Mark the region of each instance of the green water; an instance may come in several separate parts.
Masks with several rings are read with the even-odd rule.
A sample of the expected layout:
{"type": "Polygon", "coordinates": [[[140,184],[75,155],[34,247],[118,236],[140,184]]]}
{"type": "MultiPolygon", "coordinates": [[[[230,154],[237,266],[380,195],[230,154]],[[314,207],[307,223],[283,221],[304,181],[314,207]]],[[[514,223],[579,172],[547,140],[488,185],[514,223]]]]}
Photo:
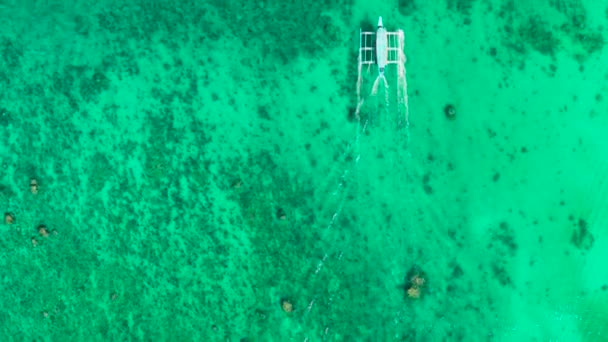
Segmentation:
{"type": "Polygon", "coordinates": [[[0,204],[15,220],[0,227],[0,340],[10,341],[608,341],[608,162],[607,53],[604,42],[608,21],[608,4],[590,0],[497,1],[489,0],[305,1],[118,1],[0,0],[0,204]],[[356,121],[358,32],[361,27],[373,30],[381,14],[388,30],[404,30],[410,127],[396,129],[380,119],[400,113],[387,108],[363,83],[364,117],[356,121]],[[406,295],[413,269],[425,278],[417,300],[406,295]],[[448,103],[457,111],[452,121],[443,114],[448,103]],[[292,303],[292,313],[282,311],[281,300],[292,303]],[[29,189],[32,177],[39,183],[36,195],[29,189]],[[36,230],[44,224],[51,235],[43,237],[36,230]]]}

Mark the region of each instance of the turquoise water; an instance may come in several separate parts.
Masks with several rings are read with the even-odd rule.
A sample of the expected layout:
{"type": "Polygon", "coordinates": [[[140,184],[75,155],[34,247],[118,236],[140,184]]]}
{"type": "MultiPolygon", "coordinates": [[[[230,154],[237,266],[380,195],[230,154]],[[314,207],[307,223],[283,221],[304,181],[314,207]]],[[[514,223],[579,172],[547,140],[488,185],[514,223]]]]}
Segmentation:
{"type": "Polygon", "coordinates": [[[0,238],[0,336],[2,340],[75,341],[608,341],[608,239],[607,54],[604,44],[608,18],[607,4],[588,0],[498,1],[483,0],[322,1],[111,1],[0,1],[0,202],[6,215],[0,238]],[[388,30],[404,30],[409,107],[381,96],[398,88],[394,64],[387,68],[388,87],[370,95],[377,70],[362,70],[360,120],[356,120],[358,29],[373,30],[381,14],[388,30]],[[393,125],[408,111],[409,126],[393,125]],[[449,120],[444,112],[447,105],[454,107],[455,117],[449,120]],[[425,282],[414,286],[415,274],[425,282]],[[49,234],[39,234],[41,224],[49,234]]]}

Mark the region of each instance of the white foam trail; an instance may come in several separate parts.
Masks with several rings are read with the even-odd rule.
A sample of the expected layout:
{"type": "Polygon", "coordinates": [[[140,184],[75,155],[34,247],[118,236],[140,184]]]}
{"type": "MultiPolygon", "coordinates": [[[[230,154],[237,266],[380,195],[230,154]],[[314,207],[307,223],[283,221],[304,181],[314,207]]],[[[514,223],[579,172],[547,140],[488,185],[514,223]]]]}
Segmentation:
{"type": "Polygon", "coordinates": [[[377,93],[378,88],[380,80],[382,80],[385,86],[387,101],[388,104],[388,83],[384,74],[380,74],[374,81],[371,93],[372,96],[375,96],[377,93]]]}
{"type": "MultiPolygon", "coordinates": [[[[325,228],[326,232],[333,228],[341,214],[347,198],[346,181],[350,174],[351,169],[356,172],[358,163],[361,159],[360,150],[360,135],[366,131],[368,122],[367,118],[361,123],[361,109],[365,101],[361,95],[363,83],[362,71],[363,63],[360,49],[359,54],[357,89],[357,104],[355,112],[355,116],[357,120],[357,131],[354,143],[349,143],[343,156],[354,146],[356,156],[353,163],[345,168],[342,173],[339,183],[331,194],[333,196],[339,196],[339,203],[331,218],[325,228]]],[[[402,48],[404,41],[403,31],[400,30],[398,35],[399,45],[398,57],[399,61],[397,66],[398,72],[397,97],[397,102],[398,106],[397,111],[399,118],[396,120],[399,128],[405,127],[409,147],[409,109],[407,89],[406,72],[405,68],[406,58],[402,48]]],[[[377,93],[381,80],[384,85],[386,110],[388,116],[390,104],[389,84],[384,74],[380,73],[374,81],[370,95],[374,97],[377,93]]],[[[325,252],[323,257],[317,264],[313,273],[309,276],[311,282],[319,277],[319,273],[328,271],[323,271],[326,260],[331,257],[325,252]]],[[[311,312],[317,300],[321,294],[316,293],[313,297],[306,308],[305,317],[311,312]]],[[[338,263],[342,261],[344,251],[340,251],[339,255],[337,258],[338,263]]],[[[324,337],[328,336],[330,327],[326,326],[323,332],[324,337]]],[[[329,302],[332,301],[335,294],[329,296],[329,302]]],[[[304,342],[308,341],[310,337],[305,337],[304,342]]]]}
{"type": "Polygon", "coordinates": [[[360,121],[360,109],[364,101],[361,98],[362,74],[361,76],[362,69],[361,52],[359,52],[358,65],[358,69],[357,90],[357,105],[355,115],[358,121],[359,119],[360,121]]]}
{"type": "Polygon", "coordinates": [[[385,100],[386,108],[388,109],[390,104],[389,101],[389,86],[387,81],[384,75],[382,75],[382,78],[384,82],[385,90],[385,100]]]}
{"type": "MultiPolygon", "coordinates": [[[[354,158],[354,162],[351,167],[347,167],[343,172],[340,178],[340,181],[335,191],[332,192],[332,196],[339,195],[341,196],[339,204],[332,216],[325,229],[327,231],[332,228],[340,216],[347,197],[346,194],[345,185],[347,177],[352,169],[356,169],[360,159],[360,155],[359,150],[361,133],[365,131],[368,122],[366,119],[363,123],[363,128],[360,121],[358,121],[356,134],[354,144],[349,144],[348,149],[354,146],[356,150],[356,157],[354,158]]],[[[312,282],[324,268],[325,263],[329,257],[329,253],[324,253],[323,258],[317,264],[314,273],[309,277],[309,281],[312,282]]],[[[313,296],[312,300],[309,303],[304,315],[308,315],[312,310],[317,299],[319,296],[318,294],[313,296]]],[[[342,262],[343,254],[342,250],[337,258],[338,262],[342,262]]],[[[329,297],[329,301],[331,302],[335,294],[329,297]]],[[[325,331],[325,335],[327,335],[329,327],[325,331]]],[[[306,336],[305,341],[309,338],[306,336]]],[[[323,236],[320,240],[324,240],[323,236]]]]}
{"type": "MultiPolygon", "coordinates": [[[[399,57],[398,70],[398,92],[399,114],[399,118],[398,122],[399,126],[405,126],[406,133],[407,137],[407,143],[409,147],[410,134],[409,129],[409,102],[407,88],[406,69],[405,64],[407,60],[406,56],[402,49],[399,49],[398,53],[399,57]],[[405,117],[405,122],[400,122],[403,116],[405,117]],[[404,115],[400,113],[403,108],[405,111],[404,115]]],[[[404,34],[402,30],[398,30],[398,34],[399,46],[402,47],[404,46],[404,34]]]]}

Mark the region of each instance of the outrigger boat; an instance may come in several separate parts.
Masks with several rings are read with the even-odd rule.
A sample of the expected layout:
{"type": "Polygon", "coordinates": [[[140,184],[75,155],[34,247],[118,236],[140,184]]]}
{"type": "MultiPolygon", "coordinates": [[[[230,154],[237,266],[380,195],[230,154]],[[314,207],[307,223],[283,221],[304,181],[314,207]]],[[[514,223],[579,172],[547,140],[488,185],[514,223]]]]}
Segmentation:
{"type": "MultiPolygon", "coordinates": [[[[405,67],[406,59],[404,52],[404,34],[402,30],[392,31],[388,31],[383,24],[382,17],[379,17],[377,31],[366,31],[360,30],[360,38],[358,62],[357,101],[357,105],[355,115],[358,120],[361,120],[361,108],[364,103],[365,99],[361,94],[364,86],[364,80],[370,73],[373,64],[377,66],[378,74],[371,87],[370,96],[376,96],[380,82],[384,83],[386,104],[387,108],[396,104],[398,107],[396,111],[398,115],[397,121],[398,127],[409,127],[409,114],[407,90],[406,71],[405,67]],[[387,74],[391,65],[395,65],[396,85],[396,92],[391,92],[387,78],[387,74]],[[394,99],[389,95],[393,94],[394,99]]],[[[391,82],[394,77],[390,77],[391,82]]]]}

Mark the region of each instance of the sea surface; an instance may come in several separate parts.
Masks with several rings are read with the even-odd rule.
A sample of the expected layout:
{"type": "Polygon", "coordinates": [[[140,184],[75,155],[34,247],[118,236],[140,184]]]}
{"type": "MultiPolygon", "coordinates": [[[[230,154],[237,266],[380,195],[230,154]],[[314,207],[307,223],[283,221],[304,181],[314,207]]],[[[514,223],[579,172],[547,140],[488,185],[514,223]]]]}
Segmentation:
{"type": "MultiPolygon", "coordinates": [[[[608,52],[605,45],[608,26],[608,2],[589,0],[323,0],[241,1],[219,0],[0,0],[0,211],[0,341],[534,341],[608,341],[608,52]],[[360,32],[375,33],[380,15],[394,39],[383,79],[375,63],[359,65],[360,32]]],[[[372,41],[370,53],[363,61],[375,62],[372,41]]]]}

